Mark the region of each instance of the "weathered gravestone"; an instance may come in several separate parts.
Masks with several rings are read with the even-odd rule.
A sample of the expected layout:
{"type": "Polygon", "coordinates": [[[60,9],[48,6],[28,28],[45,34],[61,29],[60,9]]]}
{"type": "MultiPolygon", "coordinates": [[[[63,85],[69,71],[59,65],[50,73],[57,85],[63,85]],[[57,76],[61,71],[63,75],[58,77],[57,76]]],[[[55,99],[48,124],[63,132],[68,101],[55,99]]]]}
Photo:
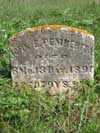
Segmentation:
{"type": "Polygon", "coordinates": [[[79,81],[85,79],[90,79],[92,80],[94,76],[94,54],[93,50],[94,46],[94,36],[86,31],[79,29],[71,27],[55,25],[56,26],[42,26],[30,28],[18,33],[10,38],[10,49],[11,69],[11,73],[13,82],[18,82],[18,83],[22,82],[33,83],[35,88],[36,87],[42,87],[44,88],[55,87],[55,86],[59,88],[59,86],[67,87],[69,83],[71,83],[75,81],[79,81]]]}

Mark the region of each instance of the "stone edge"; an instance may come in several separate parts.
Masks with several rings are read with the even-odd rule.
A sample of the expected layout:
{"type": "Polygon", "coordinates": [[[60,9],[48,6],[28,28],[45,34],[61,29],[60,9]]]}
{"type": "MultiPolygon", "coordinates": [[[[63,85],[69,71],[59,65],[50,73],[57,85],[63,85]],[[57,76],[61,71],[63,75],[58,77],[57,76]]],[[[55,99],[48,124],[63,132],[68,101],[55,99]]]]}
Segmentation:
{"type": "Polygon", "coordinates": [[[28,28],[17,33],[15,33],[12,37],[11,36],[9,40],[16,37],[18,34],[25,32],[25,33],[33,31],[46,30],[54,29],[55,30],[61,29],[62,30],[66,30],[74,32],[84,34],[82,35],[88,36],[92,38],[94,41],[94,37],[93,34],[85,30],[78,28],[69,26],[61,25],[47,25],[43,26],[39,26],[30,28],[28,28]]]}

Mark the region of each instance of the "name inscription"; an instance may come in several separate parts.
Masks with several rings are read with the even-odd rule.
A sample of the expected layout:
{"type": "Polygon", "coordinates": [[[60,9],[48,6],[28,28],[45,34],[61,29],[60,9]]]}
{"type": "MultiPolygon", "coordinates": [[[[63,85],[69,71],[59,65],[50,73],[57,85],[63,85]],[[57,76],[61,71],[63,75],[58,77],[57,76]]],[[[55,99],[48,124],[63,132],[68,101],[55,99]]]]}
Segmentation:
{"type": "MultiPolygon", "coordinates": [[[[93,52],[93,48],[90,46],[86,44],[77,42],[71,41],[65,38],[66,39],[62,38],[64,39],[60,38],[61,39],[57,38],[45,38],[40,39],[35,39],[30,42],[30,44],[27,44],[27,42],[23,42],[23,44],[19,46],[14,48],[13,46],[11,49],[11,55],[12,53],[13,57],[16,57],[20,55],[21,54],[24,56],[27,51],[30,55],[30,53],[31,51],[32,53],[32,49],[38,51],[42,48],[42,49],[51,47],[54,48],[52,47],[62,48],[67,47],[67,49],[74,53],[75,52],[79,52],[81,51],[86,54],[91,54],[92,56],[93,52]]],[[[54,56],[50,55],[47,53],[44,57],[45,59],[47,56],[50,57],[52,56],[52,57],[54,56]]],[[[33,58],[37,58],[34,56],[35,55],[31,53],[31,54],[35,57],[33,58]]],[[[40,57],[42,56],[40,55],[39,55],[40,57]]],[[[60,56],[63,57],[63,55],[60,56]]],[[[36,56],[38,56],[37,54],[36,56]]]]}

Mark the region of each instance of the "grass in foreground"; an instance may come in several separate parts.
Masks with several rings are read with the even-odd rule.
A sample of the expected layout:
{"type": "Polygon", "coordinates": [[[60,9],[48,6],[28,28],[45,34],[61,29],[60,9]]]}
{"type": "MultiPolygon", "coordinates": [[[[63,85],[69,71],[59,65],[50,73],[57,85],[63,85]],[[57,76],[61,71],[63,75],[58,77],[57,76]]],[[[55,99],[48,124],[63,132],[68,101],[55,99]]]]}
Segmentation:
{"type": "Polygon", "coordinates": [[[41,6],[42,0],[36,5],[37,1],[26,0],[24,3],[21,0],[18,7],[17,0],[14,1],[10,0],[4,0],[6,1],[0,0],[0,15],[0,133],[60,133],[100,133],[100,27],[100,7],[96,4],[91,1],[87,3],[82,4],[81,2],[74,3],[73,1],[69,2],[63,1],[62,3],[58,0],[56,5],[54,1],[44,1],[43,7],[41,6]],[[72,95],[62,94],[58,96],[51,97],[41,92],[34,92],[29,85],[16,86],[12,87],[11,83],[9,59],[8,40],[10,36],[19,31],[26,28],[35,26],[40,25],[44,25],[46,24],[62,24],[76,27],[85,29],[91,32],[95,35],[96,42],[95,43],[95,78],[94,83],[88,82],[84,82],[80,85],[77,86],[73,89],[80,90],[78,94],[75,99],[72,95]],[[30,5],[30,1],[32,2],[30,5]]]}
{"type": "Polygon", "coordinates": [[[77,89],[81,90],[77,93],[81,93],[75,97],[71,94],[67,95],[61,94],[57,96],[49,96],[44,94],[46,93],[38,92],[34,92],[31,88],[31,87],[27,85],[17,86],[17,85],[11,88],[10,83],[10,81],[6,81],[5,83],[2,83],[3,87],[1,85],[0,90],[0,125],[1,133],[10,133],[8,132],[15,133],[66,133],[93,133],[99,133],[100,129],[100,124],[99,126],[100,120],[100,100],[99,96],[95,91],[94,93],[95,84],[86,81],[81,84],[76,85],[76,91],[77,89]]]}

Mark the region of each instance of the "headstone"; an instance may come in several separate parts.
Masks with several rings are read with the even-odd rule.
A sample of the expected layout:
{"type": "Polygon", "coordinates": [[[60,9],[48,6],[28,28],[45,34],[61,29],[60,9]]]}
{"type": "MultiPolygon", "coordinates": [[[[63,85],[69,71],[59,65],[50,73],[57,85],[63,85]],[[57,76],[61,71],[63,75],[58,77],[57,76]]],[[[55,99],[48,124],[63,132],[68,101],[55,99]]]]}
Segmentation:
{"type": "Polygon", "coordinates": [[[69,83],[71,83],[75,81],[80,81],[86,79],[88,79],[93,80],[94,76],[94,36],[86,31],[77,28],[65,26],[56,25],[54,26],[42,26],[30,28],[27,29],[18,33],[10,38],[10,53],[11,67],[11,71],[12,81],[15,82],[19,83],[21,82],[32,83],[34,84],[34,88],[39,87],[47,88],[51,87],[55,87],[59,88],[59,86],[67,87],[69,83]]]}

